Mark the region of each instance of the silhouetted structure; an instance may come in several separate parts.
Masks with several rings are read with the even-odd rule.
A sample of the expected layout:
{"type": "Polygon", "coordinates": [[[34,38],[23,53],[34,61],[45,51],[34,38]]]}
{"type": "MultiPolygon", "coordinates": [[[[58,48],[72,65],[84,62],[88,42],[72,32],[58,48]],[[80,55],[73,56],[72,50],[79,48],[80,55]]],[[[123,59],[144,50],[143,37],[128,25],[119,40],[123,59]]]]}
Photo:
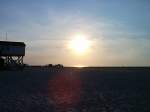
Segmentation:
{"type": "Polygon", "coordinates": [[[54,66],[56,69],[62,69],[63,67],[63,65],[59,64],[58,64],[54,66]]]}
{"type": "Polygon", "coordinates": [[[0,69],[4,69],[4,59],[0,57],[0,69]]]}
{"type": "Polygon", "coordinates": [[[4,41],[0,41],[0,59],[1,57],[0,61],[1,59],[0,63],[2,67],[3,65],[9,68],[10,66],[10,68],[13,67],[19,67],[23,66],[23,58],[25,55],[25,43],[23,42],[18,42],[4,41]],[[4,62],[2,61],[3,59],[4,61],[4,62]]]}
{"type": "Polygon", "coordinates": [[[61,64],[57,64],[55,65],[51,64],[46,65],[51,68],[62,69],[63,67],[63,65],[61,64]]]}

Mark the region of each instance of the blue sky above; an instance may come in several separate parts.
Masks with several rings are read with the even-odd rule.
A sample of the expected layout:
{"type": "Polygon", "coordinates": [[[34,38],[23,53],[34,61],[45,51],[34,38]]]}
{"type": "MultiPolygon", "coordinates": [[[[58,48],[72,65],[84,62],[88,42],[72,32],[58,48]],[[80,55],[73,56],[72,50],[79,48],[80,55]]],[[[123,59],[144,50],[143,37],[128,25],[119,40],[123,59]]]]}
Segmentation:
{"type": "Polygon", "coordinates": [[[24,41],[27,45],[25,62],[27,63],[34,64],[61,63],[65,65],[73,66],[78,64],[96,66],[131,66],[150,65],[150,54],[148,51],[150,48],[150,21],[150,13],[149,15],[150,7],[150,0],[12,0],[0,0],[0,39],[5,41],[5,32],[8,32],[8,40],[13,41],[24,41]],[[90,53],[83,57],[81,56],[75,56],[70,53],[66,46],[67,42],[72,39],[74,34],[79,33],[77,32],[82,32],[89,36],[91,41],[95,43],[92,47],[90,53]],[[39,58],[42,59],[44,60],[39,60],[39,58]],[[64,61],[68,59],[68,61],[64,61]]]}

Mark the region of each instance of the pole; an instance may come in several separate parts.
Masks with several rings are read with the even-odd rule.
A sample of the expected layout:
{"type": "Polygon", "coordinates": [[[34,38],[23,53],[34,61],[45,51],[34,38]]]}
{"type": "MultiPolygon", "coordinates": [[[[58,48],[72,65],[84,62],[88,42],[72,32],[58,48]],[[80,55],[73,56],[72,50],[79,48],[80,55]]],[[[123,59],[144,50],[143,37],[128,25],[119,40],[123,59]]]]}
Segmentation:
{"type": "Polygon", "coordinates": [[[6,42],[7,40],[7,31],[6,33],[6,42]]]}

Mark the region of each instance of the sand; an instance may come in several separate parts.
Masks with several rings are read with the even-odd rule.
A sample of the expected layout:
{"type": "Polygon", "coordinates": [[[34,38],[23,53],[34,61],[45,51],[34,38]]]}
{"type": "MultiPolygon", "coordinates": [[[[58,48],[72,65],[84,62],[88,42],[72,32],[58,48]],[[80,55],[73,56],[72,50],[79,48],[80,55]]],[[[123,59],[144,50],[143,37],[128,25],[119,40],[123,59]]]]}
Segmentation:
{"type": "Polygon", "coordinates": [[[124,69],[118,68],[114,69],[102,68],[66,68],[62,70],[53,70],[53,69],[38,67],[40,68],[33,68],[29,67],[31,68],[26,68],[22,71],[0,71],[0,112],[149,112],[150,110],[150,68],[145,69],[141,68],[130,69],[128,68],[124,69]]]}

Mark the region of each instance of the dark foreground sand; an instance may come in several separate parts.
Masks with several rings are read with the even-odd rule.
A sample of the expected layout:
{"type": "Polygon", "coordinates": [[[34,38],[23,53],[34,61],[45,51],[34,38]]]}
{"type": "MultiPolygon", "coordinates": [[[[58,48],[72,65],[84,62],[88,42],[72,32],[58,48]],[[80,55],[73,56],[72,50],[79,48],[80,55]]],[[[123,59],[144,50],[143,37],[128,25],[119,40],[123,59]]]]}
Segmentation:
{"type": "Polygon", "coordinates": [[[65,68],[64,70],[56,72],[47,68],[43,69],[35,69],[29,68],[22,71],[0,71],[0,112],[150,112],[150,68],[144,69],[139,68],[135,69],[123,69],[119,68],[115,69],[99,68],[81,68],[83,69],[65,68]]]}

